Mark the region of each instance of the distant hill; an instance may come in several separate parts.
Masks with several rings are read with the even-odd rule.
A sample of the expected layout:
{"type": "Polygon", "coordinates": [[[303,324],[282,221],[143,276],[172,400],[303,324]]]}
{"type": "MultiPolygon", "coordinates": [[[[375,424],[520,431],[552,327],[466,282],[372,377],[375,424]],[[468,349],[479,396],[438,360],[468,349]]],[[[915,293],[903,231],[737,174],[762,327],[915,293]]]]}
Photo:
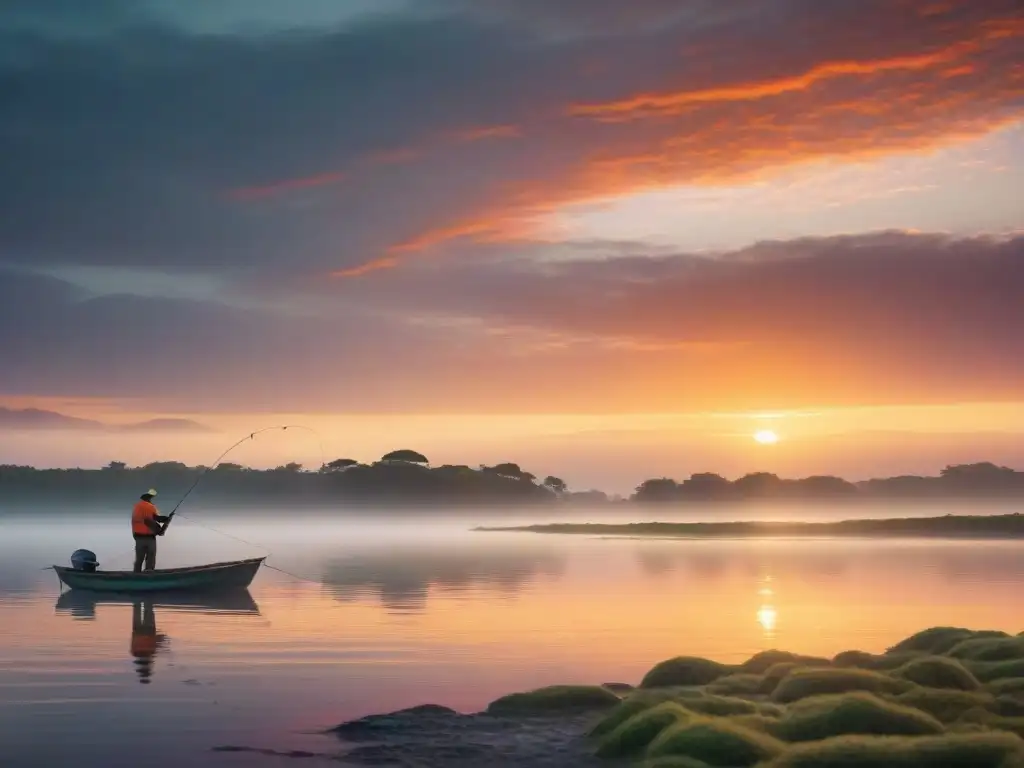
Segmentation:
{"type": "Polygon", "coordinates": [[[51,411],[32,408],[18,410],[0,407],[0,429],[19,430],[102,430],[106,428],[104,424],[98,421],[77,418],[51,411]]]}
{"type": "Polygon", "coordinates": [[[194,433],[211,433],[216,431],[205,425],[188,419],[172,418],[158,418],[142,422],[116,427],[117,430],[127,432],[142,432],[146,431],[159,432],[194,433]]]}
{"type": "Polygon", "coordinates": [[[52,431],[65,430],[115,432],[164,432],[187,433],[206,433],[214,431],[210,427],[188,419],[172,418],[158,418],[126,425],[111,425],[100,421],[69,416],[58,412],[33,408],[23,409],[11,409],[0,406],[0,430],[23,431],[52,431]]]}

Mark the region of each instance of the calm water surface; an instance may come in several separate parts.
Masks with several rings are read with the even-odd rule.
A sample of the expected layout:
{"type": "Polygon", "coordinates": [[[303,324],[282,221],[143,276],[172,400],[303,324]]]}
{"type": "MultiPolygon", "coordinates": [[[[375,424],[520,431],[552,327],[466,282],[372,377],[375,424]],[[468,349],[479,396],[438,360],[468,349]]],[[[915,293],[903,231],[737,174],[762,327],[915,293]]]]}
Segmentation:
{"type": "MultiPolygon", "coordinates": [[[[472,712],[503,693],[556,683],[636,682],[657,660],[684,653],[733,662],[772,647],[828,656],[851,647],[876,651],[921,628],[944,623],[1019,632],[1023,627],[1024,544],[1015,542],[741,541],[657,541],[471,532],[484,516],[426,520],[414,517],[341,518],[289,513],[252,519],[202,509],[194,518],[271,548],[270,564],[304,577],[300,580],[263,568],[246,596],[184,604],[95,601],[61,591],[49,563],[63,563],[78,546],[96,550],[104,568],[130,564],[128,527],[122,518],[89,514],[0,518],[0,766],[97,765],[275,765],[281,758],[211,752],[220,744],[331,752],[337,745],[314,731],[360,716],[432,701],[472,712]],[[138,659],[131,652],[155,628],[158,639],[155,655],[138,659]]],[[[178,518],[160,546],[158,565],[168,567],[257,555],[266,552],[178,518]]]]}

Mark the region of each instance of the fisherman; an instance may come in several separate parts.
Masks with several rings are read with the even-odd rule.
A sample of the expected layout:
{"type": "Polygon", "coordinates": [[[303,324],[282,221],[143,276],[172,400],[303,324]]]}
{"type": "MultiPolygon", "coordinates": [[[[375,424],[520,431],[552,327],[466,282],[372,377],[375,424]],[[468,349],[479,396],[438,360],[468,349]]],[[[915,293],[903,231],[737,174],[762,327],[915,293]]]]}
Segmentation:
{"type": "Polygon", "coordinates": [[[156,537],[164,535],[167,526],[172,516],[161,516],[157,508],[151,501],[157,493],[153,488],[142,495],[133,508],[131,520],[133,536],[135,540],[135,550],[134,573],[142,572],[144,563],[147,571],[154,570],[155,566],[157,548],[156,537]]]}

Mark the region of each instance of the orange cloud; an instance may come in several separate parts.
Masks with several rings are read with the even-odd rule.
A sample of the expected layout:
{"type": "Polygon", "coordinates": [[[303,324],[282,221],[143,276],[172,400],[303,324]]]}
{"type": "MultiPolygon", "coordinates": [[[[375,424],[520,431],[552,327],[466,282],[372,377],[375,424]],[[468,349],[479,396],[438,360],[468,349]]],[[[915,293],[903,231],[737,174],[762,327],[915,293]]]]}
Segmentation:
{"type": "Polygon", "coordinates": [[[760,99],[808,89],[821,81],[842,76],[863,75],[868,76],[895,70],[915,71],[932,69],[938,65],[951,63],[976,46],[972,43],[962,43],[934,53],[885,59],[861,61],[840,61],[824,63],[800,75],[791,77],[713,89],[656,94],[647,94],[602,104],[581,104],[571,106],[566,112],[572,116],[591,116],[610,121],[628,120],[659,115],[673,115],[692,105],[713,102],[734,102],[760,99]]]}
{"type": "Polygon", "coordinates": [[[798,73],[711,87],[699,87],[636,95],[604,102],[574,103],[530,131],[531,139],[566,147],[564,155],[548,167],[525,168],[522,178],[482,187],[479,208],[394,245],[383,263],[393,268],[397,257],[430,249],[452,240],[466,238],[487,242],[538,233],[538,221],[559,207],[676,185],[734,183],[755,178],[785,167],[826,158],[867,159],[898,153],[927,151],[993,131],[1023,118],[1024,68],[1008,63],[1024,34],[1024,18],[1010,17],[953,25],[943,16],[902,44],[908,46],[929,35],[943,43],[923,52],[897,52],[861,59],[849,58],[821,62],[798,73]]]}

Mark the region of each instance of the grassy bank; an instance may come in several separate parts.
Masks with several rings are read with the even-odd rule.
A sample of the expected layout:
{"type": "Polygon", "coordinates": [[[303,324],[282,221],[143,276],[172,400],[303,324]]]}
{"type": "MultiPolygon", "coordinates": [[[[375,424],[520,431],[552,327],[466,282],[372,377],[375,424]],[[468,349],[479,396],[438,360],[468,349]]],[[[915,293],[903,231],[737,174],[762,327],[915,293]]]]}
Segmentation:
{"type": "Polygon", "coordinates": [[[848,650],[829,660],[776,651],[764,652],[737,666],[687,656],[667,660],[653,667],[634,690],[614,692],[604,687],[562,686],[508,696],[491,704],[488,714],[547,718],[593,711],[587,749],[612,765],[681,766],[688,768],[873,768],[943,766],[947,768],[1023,768],[1024,759],[1024,637],[997,631],[977,632],[961,628],[938,627],[915,634],[880,655],[848,650]]]}
{"type": "Polygon", "coordinates": [[[819,523],[791,522],[711,522],[689,523],[645,522],[624,524],[560,523],[511,527],[479,527],[478,531],[511,531],[547,534],[577,534],[605,536],[700,538],[840,537],[997,539],[1004,538],[1024,538],[1024,516],[1017,514],[986,516],[947,516],[920,518],[861,519],[819,523]]]}

